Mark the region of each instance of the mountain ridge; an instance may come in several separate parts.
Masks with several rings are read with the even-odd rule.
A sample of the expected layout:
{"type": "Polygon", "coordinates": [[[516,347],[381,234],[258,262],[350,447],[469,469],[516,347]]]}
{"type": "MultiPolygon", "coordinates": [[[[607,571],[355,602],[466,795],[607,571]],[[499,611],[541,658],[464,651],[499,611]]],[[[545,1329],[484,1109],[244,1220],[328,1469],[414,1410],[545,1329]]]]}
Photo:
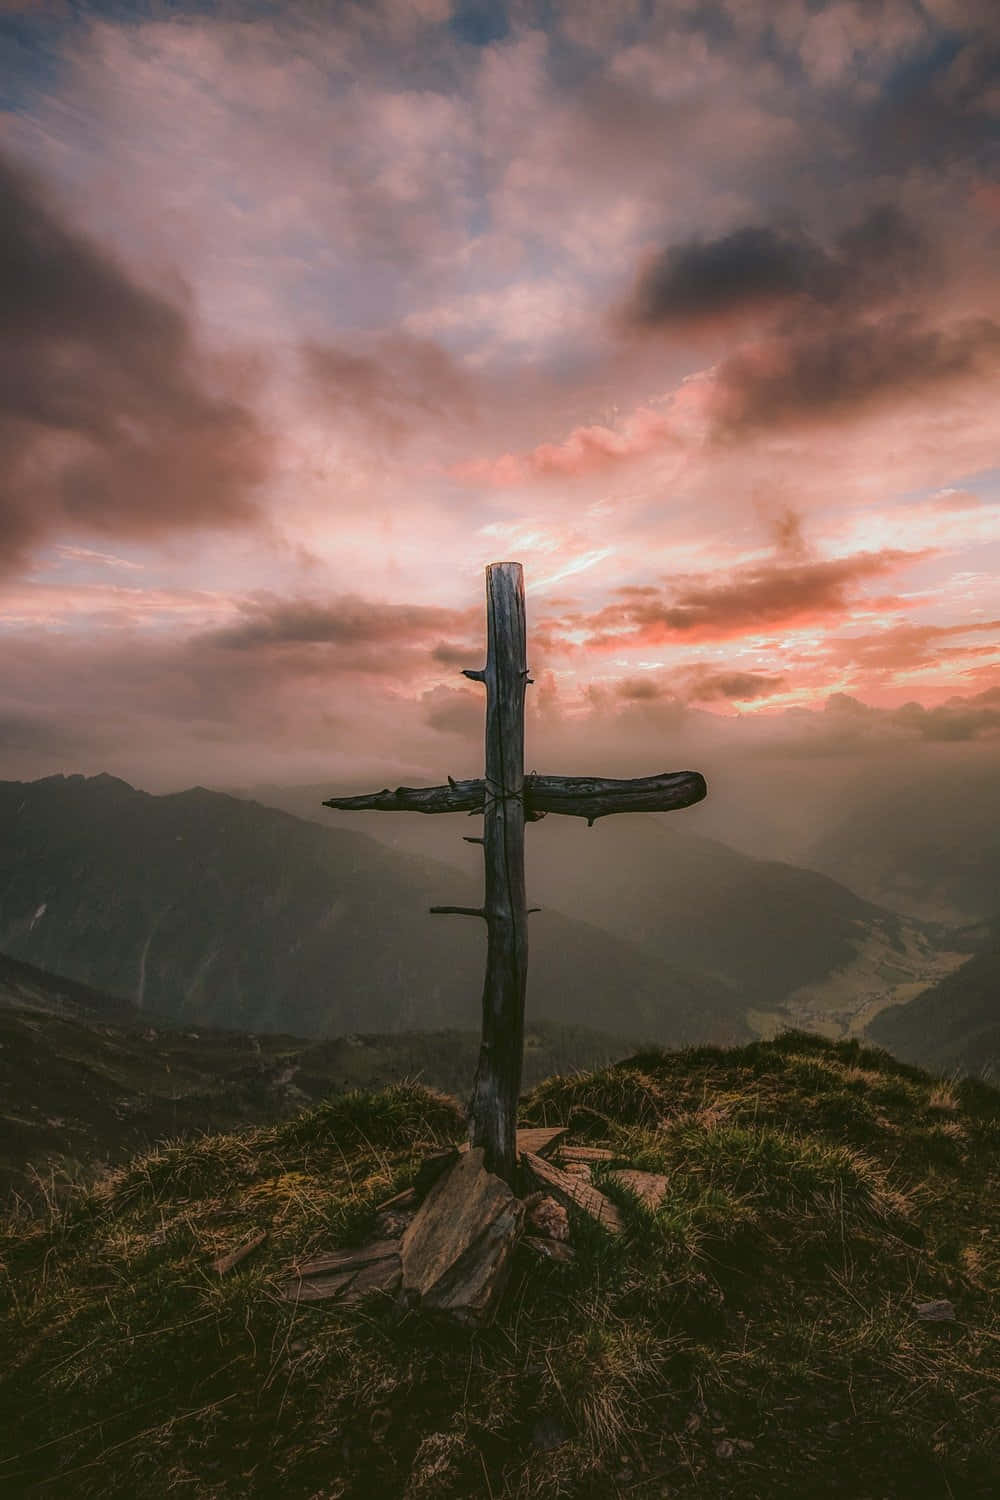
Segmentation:
{"type": "MultiPolygon", "coordinates": [[[[482,935],[468,922],[435,922],[427,916],[428,904],[463,904],[469,893],[460,873],[417,856],[393,853],[363,833],[328,828],[203,788],[156,797],[108,776],[47,778],[36,783],[0,783],[0,951],[135,1000],[139,1009],[201,1024],[312,1035],[403,1030],[477,1024],[482,978],[482,935]]],[[[658,962],[622,941],[551,909],[533,917],[529,1015],[606,1030],[613,1015],[616,1033],[663,1038],[735,1040],[746,1034],[739,998],[729,986],[658,962]]]]}
{"type": "MultiPolygon", "coordinates": [[[[834,1036],[858,1030],[881,1007],[930,984],[962,958],[949,952],[948,928],[874,905],[827,874],[782,860],[760,858],[697,831],[703,804],[666,817],[634,813],[604,818],[590,831],[578,819],[549,817],[525,830],[530,901],[558,906],[647,952],[654,960],[708,975],[739,993],[748,1025],[765,1033],[790,1025],[818,1025],[834,1036]]],[[[473,860],[441,819],[381,813],[334,814],[340,827],[372,829],[372,837],[404,856],[418,843],[475,876],[473,860]]],[[[252,789],[254,796],[326,826],[330,815],[321,805],[329,790],[317,785],[285,789],[263,785],[252,789]]]]}

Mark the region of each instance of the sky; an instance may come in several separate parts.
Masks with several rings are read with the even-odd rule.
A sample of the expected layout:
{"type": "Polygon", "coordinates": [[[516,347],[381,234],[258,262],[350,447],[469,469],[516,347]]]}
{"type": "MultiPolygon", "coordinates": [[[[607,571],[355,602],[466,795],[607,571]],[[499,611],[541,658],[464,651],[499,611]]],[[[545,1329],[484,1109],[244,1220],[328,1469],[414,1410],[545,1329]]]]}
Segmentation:
{"type": "Polygon", "coordinates": [[[766,760],[865,767],[997,754],[1000,723],[1000,8],[991,0],[412,0],[148,3],[0,0],[0,777],[108,770],[149,788],[328,779],[332,789],[476,774],[481,762],[482,690],[459,674],[483,663],[484,565],[518,559],[525,567],[529,637],[528,766],[543,772],[628,774],[766,760]]]}

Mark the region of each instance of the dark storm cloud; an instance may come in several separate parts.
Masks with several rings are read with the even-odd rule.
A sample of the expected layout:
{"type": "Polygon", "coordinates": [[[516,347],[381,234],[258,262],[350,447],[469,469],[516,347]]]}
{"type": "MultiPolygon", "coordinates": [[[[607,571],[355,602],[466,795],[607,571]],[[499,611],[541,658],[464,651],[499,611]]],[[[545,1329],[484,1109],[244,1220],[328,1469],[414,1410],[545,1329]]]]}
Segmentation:
{"type": "Polygon", "coordinates": [[[727,358],[716,371],[714,423],[717,437],[810,419],[833,420],[856,413],[867,405],[883,405],[969,379],[994,377],[1000,357],[1000,324],[987,317],[965,319],[948,328],[925,328],[906,314],[897,317],[853,324],[834,318],[727,358]]]}
{"type": "Polygon", "coordinates": [[[832,264],[818,247],[764,227],[745,227],[714,241],[696,241],[666,249],[645,269],[636,288],[630,314],[635,324],[652,327],[695,323],[798,294],[829,297],[832,264]]]}
{"type": "Polygon", "coordinates": [[[412,604],[386,604],[349,596],[326,602],[263,595],[240,603],[242,620],[205,635],[206,643],[233,651],[253,651],[271,647],[318,644],[350,647],[366,645],[409,645],[445,631],[457,631],[469,625],[479,612],[412,604]]]}
{"type": "Polygon", "coordinates": [[[627,311],[628,322],[637,327],[670,329],[695,326],[769,307],[780,313],[783,304],[795,299],[828,308],[840,303],[866,304],[920,278],[929,268],[929,250],[922,232],[894,205],[881,205],[844,231],[829,250],[801,232],[749,225],[715,240],[694,240],[668,247],[642,269],[627,311]]]}
{"type": "Polygon", "coordinates": [[[955,31],[941,37],[937,46],[916,62],[900,68],[883,89],[875,103],[859,118],[857,150],[870,170],[900,173],[910,167],[947,169],[955,160],[987,159],[1000,141],[1000,124],[996,108],[997,79],[1000,74],[1000,30],[997,26],[997,7],[993,4],[988,15],[961,17],[961,23],[971,28],[962,39],[955,31]]]}
{"type": "MultiPolygon", "coordinates": [[[[22,712],[0,709],[0,746],[5,754],[24,752],[41,756],[64,750],[68,739],[67,726],[65,720],[43,712],[22,712]]],[[[77,743],[89,747],[97,737],[92,728],[77,743]]]]}
{"type": "Polygon", "coordinates": [[[650,702],[671,694],[664,683],[650,676],[622,678],[616,685],[617,696],[630,702],[650,702]]]}
{"type": "Polygon", "coordinates": [[[779,751],[783,755],[804,759],[844,755],[867,756],[881,748],[898,750],[910,742],[938,746],[979,742],[987,744],[1000,738],[1000,688],[993,687],[969,696],[958,695],[929,708],[914,700],[894,708],[878,708],[842,691],[829,695],[821,713],[798,707],[772,719],[756,753],[779,751]]]}
{"type": "Polygon", "coordinates": [[[5,475],[0,500],[0,566],[12,566],[53,531],[146,538],[189,527],[243,525],[256,517],[252,488],[266,475],[270,443],[249,408],[209,387],[208,372],[196,349],[187,313],[159,293],[143,287],[99,246],[64,222],[35,180],[0,155],[0,461],[5,475]]]}
{"type": "Polygon", "coordinates": [[[841,232],[828,250],[801,233],[749,226],[715,241],[692,242],[668,248],[643,270],[626,313],[631,327],[668,333],[718,326],[752,313],[766,315],[767,334],[723,359],[714,372],[710,417],[715,436],[725,438],[747,431],[810,419],[836,420],[870,404],[893,402],[965,379],[989,378],[1000,359],[1000,324],[987,315],[938,324],[929,303],[940,282],[940,258],[921,229],[893,205],[881,205],[841,232]]]}
{"type": "Polygon", "coordinates": [[[467,690],[439,685],[421,695],[422,720],[427,726],[438,732],[454,734],[470,740],[482,735],[483,729],[484,700],[481,695],[467,690]]]}
{"type": "Polygon", "coordinates": [[[693,675],[686,692],[690,701],[698,702],[721,701],[750,701],[771,696],[783,686],[786,680],[784,676],[742,671],[706,672],[693,675]]]}
{"type": "Polygon", "coordinates": [[[783,676],[747,671],[713,671],[707,668],[699,668],[682,674],[681,692],[677,692],[677,682],[649,674],[621,679],[616,686],[617,696],[632,704],[665,700],[676,702],[698,703],[716,701],[749,701],[769,696],[780,689],[786,680],[783,676]]]}

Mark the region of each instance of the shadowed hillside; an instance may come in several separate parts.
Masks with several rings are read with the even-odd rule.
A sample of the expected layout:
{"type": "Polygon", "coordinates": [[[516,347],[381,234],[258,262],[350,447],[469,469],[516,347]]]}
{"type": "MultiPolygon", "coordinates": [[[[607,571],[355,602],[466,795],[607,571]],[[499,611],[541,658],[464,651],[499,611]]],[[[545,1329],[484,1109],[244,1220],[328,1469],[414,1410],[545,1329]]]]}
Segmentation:
{"type": "Polygon", "coordinates": [[[898,766],[890,784],[882,777],[867,795],[855,796],[855,805],[842,810],[834,822],[803,851],[802,862],[841,880],[872,900],[901,912],[959,924],[992,917],[1000,884],[1000,767],[995,754],[979,756],[960,755],[928,768],[924,765],[898,766]]]}
{"type": "MultiPolygon", "coordinates": [[[[530,900],[567,911],[651,956],[657,963],[713,976],[741,997],[743,1012],[754,1011],[752,1029],[769,1030],[796,1023],[839,1033],[858,1028],[882,1006],[932,982],[961,959],[940,953],[950,945],[946,931],[872,904],[827,875],[776,860],[756,858],[696,832],[705,803],[696,808],[663,816],[628,814],[603,819],[589,830],[581,819],[550,816],[526,829],[527,879],[530,900]]],[[[419,846],[468,870],[466,893],[479,877],[475,854],[462,845],[450,819],[394,813],[332,813],[321,805],[328,787],[255,788],[258,798],[324,824],[368,832],[404,856],[419,846]]]]}
{"type": "MultiPolygon", "coordinates": [[[[0,1202],[11,1189],[34,1196],[64,1192],[67,1174],[92,1178],[99,1167],[168,1138],[270,1123],[333,1093],[360,1087],[378,1088],[403,1079],[418,1080],[464,1097],[471,1087],[480,1039],[472,1030],[353,1035],[320,1041],[264,1032],[254,1035],[210,1028],[180,1029],[144,1018],[127,1003],[0,955],[0,1202]]],[[[583,1028],[542,1022],[529,1026],[525,1042],[525,1083],[528,1087],[550,1074],[610,1061],[627,1053],[630,1043],[583,1028]]]]}
{"type": "Polygon", "coordinates": [[[140,1014],[131,1002],[0,953],[0,1008],[18,1008],[58,1016],[131,1024],[141,1020],[140,1014]]]}
{"type": "Polygon", "coordinates": [[[48,1218],[9,1220],[1,1230],[0,1401],[14,1436],[0,1468],[5,1494],[56,1493],[88,1500],[157,1500],[177,1485],[197,1500],[317,1500],[430,1500],[689,1497],[693,1500],[800,1500],[806,1496],[987,1500],[1000,1462],[996,1337],[1000,1164],[1000,1094],[977,1082],[947,1087],[873,1049],[794,1034],[734,1051],[651,1052],[588,1076],[548,1081],[525,1103],[526,1120],[570,1123],[570,1141],[603,1147],[667,1178],[667,1196],[652,1212],[606,1174],[595,1178],[621,1209],[626,1233],[614,1240],[571,1214],[569,1266],[517,1259],[496,1325],[471,1335],[374,1293],[358,1305],[283,1301],[279,1291],[292,1263],[372,1234],[376,1206],[406,1185],[426,1152],[461,1135],[462,1113],[448,1099],[414,1086],[330,1099],[298,1117],[255,1130],[166,1146],[134,1161],[48,1218]],[[257,1247],[228,1275],[210,1269],[212,1258],[252,1243],[257,1247]]]}
{"type": "MultiPolygon", "coordinates": [[[[110,777],[73,777],[0,784],[0,948],[16,957],[129,998],[141,1009],[194,1024],[317,1035],[478,1025],[484,938],[479,923],[427,916],[430,904],[466,904],[470,894],[466,880],[449,866],[391,852],[373,839],[339,828],[324,829],[281,812],[198,788],[171,796],[153,797],[110,777]]],[[[661,1040],[735,1040],[746,1034],[739,999],[726,984],[684,972],[581,922],[547,909],[532,918],[528,1016],[661,1040]]]]}
{"type": "Polygon", "coordinates": [[[955,1070],[996,1080],[1000,1073],[1000,921],[991,925],[982,950],[968,959],[966,963],[905,1006],[892,1007],[878,1016],[869,1029],[874,1039],[903,1058],[945,1073],[955,1070]]]}

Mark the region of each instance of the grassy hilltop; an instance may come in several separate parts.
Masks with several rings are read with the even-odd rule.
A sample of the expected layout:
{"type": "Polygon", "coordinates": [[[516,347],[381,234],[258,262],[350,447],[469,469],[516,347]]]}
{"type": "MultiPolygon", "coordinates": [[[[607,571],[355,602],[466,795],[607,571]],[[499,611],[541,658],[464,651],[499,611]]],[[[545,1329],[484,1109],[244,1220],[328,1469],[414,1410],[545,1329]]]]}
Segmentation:
{"type": "Polygon", "coordinates": [[[608,1144],[670,1179],[669,1196],[653,1215],[608,1184],[628,1223],[621,1241],[574,1221],[575,1264],[566,1268],[518,1261],[495,1327],[476,1334],[440,1325],[378,1297],[356,1307],[282,1302],[276,1289],[293,1259],[365,1238],[376,1204],[407,1184],[426,1151],[462,1134],[454,1102],[414,1084],[336,1097],[275,1125],[164,1146],[131,1162],[45,1219],[10,1219],[0,1233],[0,1408],[2,1493],[154,1500],[173,1494],[216,1500],[278,1495],[284,1500],[435,1500],[629,1496],[752,1497],[986,1497],[1000,1462],[1000,1330],[995,1303],[1000,1246],[1000,1093],[975,1080],[946,1085],[873,1049],[794,1034],[739,1049],[646,1054],[596,1073],[547,1080],[525,1102],[528,1123],[569,1122],[576,1140],[608,1144]],[[220,1278],[209,1261],[263,1229],[269,1237],[238,1269],[220,1278]],[[922,1321],[915,1306],[947,1298],[954,1320],[922,1321]]]}

